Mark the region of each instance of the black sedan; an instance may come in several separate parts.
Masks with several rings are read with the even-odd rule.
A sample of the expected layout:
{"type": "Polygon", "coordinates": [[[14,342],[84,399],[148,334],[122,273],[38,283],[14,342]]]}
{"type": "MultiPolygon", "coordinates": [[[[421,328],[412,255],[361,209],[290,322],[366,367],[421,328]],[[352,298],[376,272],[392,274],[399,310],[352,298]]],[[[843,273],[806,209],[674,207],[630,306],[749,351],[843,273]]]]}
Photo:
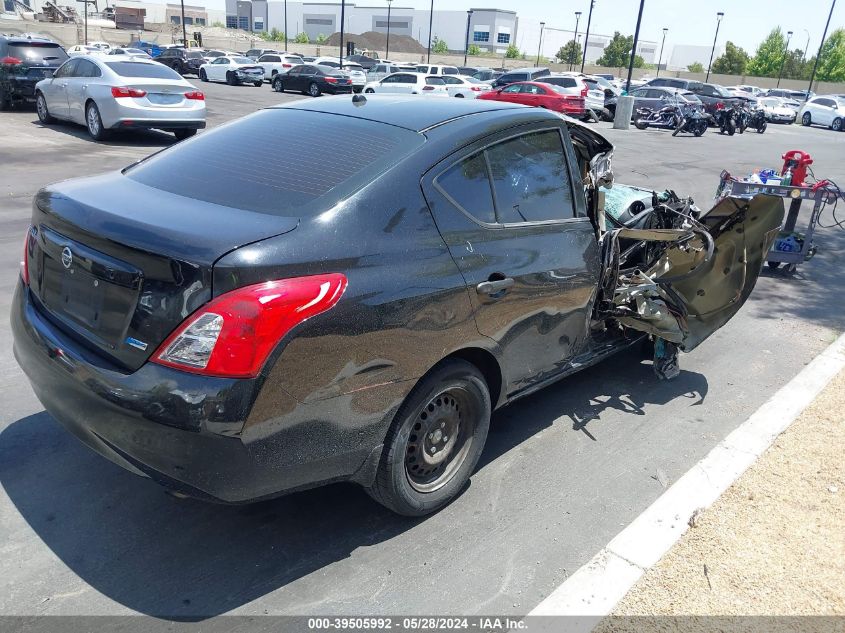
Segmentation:
{"type": "Polygon", "coordinates": [[[675,194],[646,209],[658,194],[643,190],[620,196],[637,202],[628,209],[601,206],[598,186],[611,184],[611,145],[595,131],[543,109],[476,100],[360,96],[295,103],[261,111],[155,154],[121,171],[58,183],[37,193],[11,312],[15,356],[47,411],[94,450],[127,469],[186,495],[241,503],[344,479],[362,484],[375,499],[401,514],[420,515],[439,509],[462,491],[483,450],[492,411],[641,341],[645,332],[656,336],[655,367],[667,378],[677,371],[677,350],[691,350],[734,315],[749,295],[784,214],[780,198],[726,199],[702,217],[675,194]],[[278,147],[297,147],[297,161],[279,160],[278,147]],[[658,240],[646,248],[627,248],[631,240],[658,240]],[[604,213],[625,230],[605,230],[604,213]],[[661,235],[635,229],[662,226],[661,235]],[[327,169],[325,148],[331,148],[332,166],[327,169]]]}
{"type": "Polygon", "coordinates": [[[295,65],[287,74],[279,74],[272,80],[272,88],[277,92],[283,92],[291,90],[317,97],[323,93],[336,94],[350,94],[353,90],[352,78],[341,70],[329,66],[313,64],[295,65]]]}

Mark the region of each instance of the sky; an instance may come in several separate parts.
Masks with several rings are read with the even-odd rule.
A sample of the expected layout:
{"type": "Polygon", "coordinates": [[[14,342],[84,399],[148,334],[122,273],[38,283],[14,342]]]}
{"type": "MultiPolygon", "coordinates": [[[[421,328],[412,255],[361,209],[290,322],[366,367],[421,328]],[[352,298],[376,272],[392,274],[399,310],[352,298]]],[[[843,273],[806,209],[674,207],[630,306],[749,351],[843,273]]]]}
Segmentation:
{"type": "MultiPolygon", "coordinates": [[[[665,56],[669,54],[674,43],[712,46],[718,10],[725,13],[719,32],[719,44],[730,41],[742,47],[751,55],[770,31],[777,26],[794,32],[789,48],[805,48],[809,32],[810,50],[807,56],[812,56],[818,48],[832,0],[645,0],[640,38],[660,42],[663,27],[668,27],[665,56]]],[[[585,29],[589,0],[502,0],[434,0],[435,9],[465,10],[473,7],[517,10],[520,20],[535,24],[543,19],[550,28],[573,29],[575,25],[574,11],[582,11],[579,32],[585,29]]],[[[595,33],[611,35],[615,30],[631,36],[634,32],[639,4],[638,0],[596,0],[591,29],[595,33]]],[[[837,0],[829,31],[845,26],[845,0],[837,0]]],[[[428,10],[430,0],[395,0],[395,7],[409,7],[428,10]]],[[[225,0],[197,0],[192,4],[202,4],[211,9],[225,9],[225,0]]],[[[383,0],[356,0],[361,6],[376,6],[383,0]]]]}

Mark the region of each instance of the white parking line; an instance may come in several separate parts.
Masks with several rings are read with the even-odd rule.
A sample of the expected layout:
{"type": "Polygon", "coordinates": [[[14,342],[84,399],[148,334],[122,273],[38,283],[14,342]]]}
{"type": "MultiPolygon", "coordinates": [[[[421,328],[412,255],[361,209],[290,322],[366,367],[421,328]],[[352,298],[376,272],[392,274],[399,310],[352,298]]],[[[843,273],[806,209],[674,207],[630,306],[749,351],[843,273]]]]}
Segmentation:
{"type": "Polygon", "coordinates": [[[576,620],[579,631],[589,631],[599,621],[595,618],[608,615],[645,572],[656,563],[680,538],[687,530],[690,517],[696,510],[708,507],[749,467],[800,414],[845,366],[845,334],[843,334],[684,475],[586,564],[579,569],[528,614],[532,616],[566,615],[595,616],[576,620]]]}

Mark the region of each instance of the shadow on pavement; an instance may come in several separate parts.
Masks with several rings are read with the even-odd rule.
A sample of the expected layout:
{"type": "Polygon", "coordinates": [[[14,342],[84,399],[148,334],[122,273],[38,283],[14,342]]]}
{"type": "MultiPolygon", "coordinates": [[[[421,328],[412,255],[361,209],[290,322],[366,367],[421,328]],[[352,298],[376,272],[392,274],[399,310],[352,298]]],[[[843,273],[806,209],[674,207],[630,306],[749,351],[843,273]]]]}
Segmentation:
{"type": "Polygon", "coordinates": [[[177,143],[176,139],[173,134],[153,129],[136,129],[112,130],[104,141],[94,141],[84,126],[73,123],[58,120],[48,125],[43,124],[36,118],[31,122],[37,127],[48,129],[89,142],[93,145],[99,145],[117,147],[125,146],[140,147],[164,147],[177,143]]]}
{"type": "MultiPolygon", "coordinates": [[[[156,485],[122,470],[83,446],[44,412],[13,422],[0,436],[0,483],[25,520],[59,559],[93,588],[125,607],[145,614],[196,621],[234,609],[351,555],[357,548],[375,545],[405,532],[421,520],[397,517],[371,500],[353,484],[339,484],[247,506],[226,506],[172,498],[156,485]]],[[[610,408],[641,416],[646,403],[664,403],[679,397],[704,398],[708,389],[704,376],[687,371],[670,383],[659,382],[634,352],[620,354],[612,366],[601,365],[578,374],[496,414],[480,469],[560,418],[562,412],[571,417],[574,430],[601,437],[594,425],[600,426],[602,412],[610,408]]]]}

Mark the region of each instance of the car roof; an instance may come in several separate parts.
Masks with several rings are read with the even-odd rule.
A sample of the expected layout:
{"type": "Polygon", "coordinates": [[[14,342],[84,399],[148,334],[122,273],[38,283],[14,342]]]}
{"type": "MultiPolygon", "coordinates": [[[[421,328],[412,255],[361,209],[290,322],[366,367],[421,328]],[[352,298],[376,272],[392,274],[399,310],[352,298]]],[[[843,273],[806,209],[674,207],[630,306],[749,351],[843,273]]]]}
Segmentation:
{"type": "Polygon", "coordinates": [[[395,126],[419,132],[456,119],[468,116],[489,114],[504,110],[524,109],[526,106],[493,101],[470,99],[430,99],[413,96],[368,95],[367,97],[356,96],[354,100],[348,97],[342,97],[297,101],[271,107],[271,109],[290,108],[353,117],[395,126]]]}

